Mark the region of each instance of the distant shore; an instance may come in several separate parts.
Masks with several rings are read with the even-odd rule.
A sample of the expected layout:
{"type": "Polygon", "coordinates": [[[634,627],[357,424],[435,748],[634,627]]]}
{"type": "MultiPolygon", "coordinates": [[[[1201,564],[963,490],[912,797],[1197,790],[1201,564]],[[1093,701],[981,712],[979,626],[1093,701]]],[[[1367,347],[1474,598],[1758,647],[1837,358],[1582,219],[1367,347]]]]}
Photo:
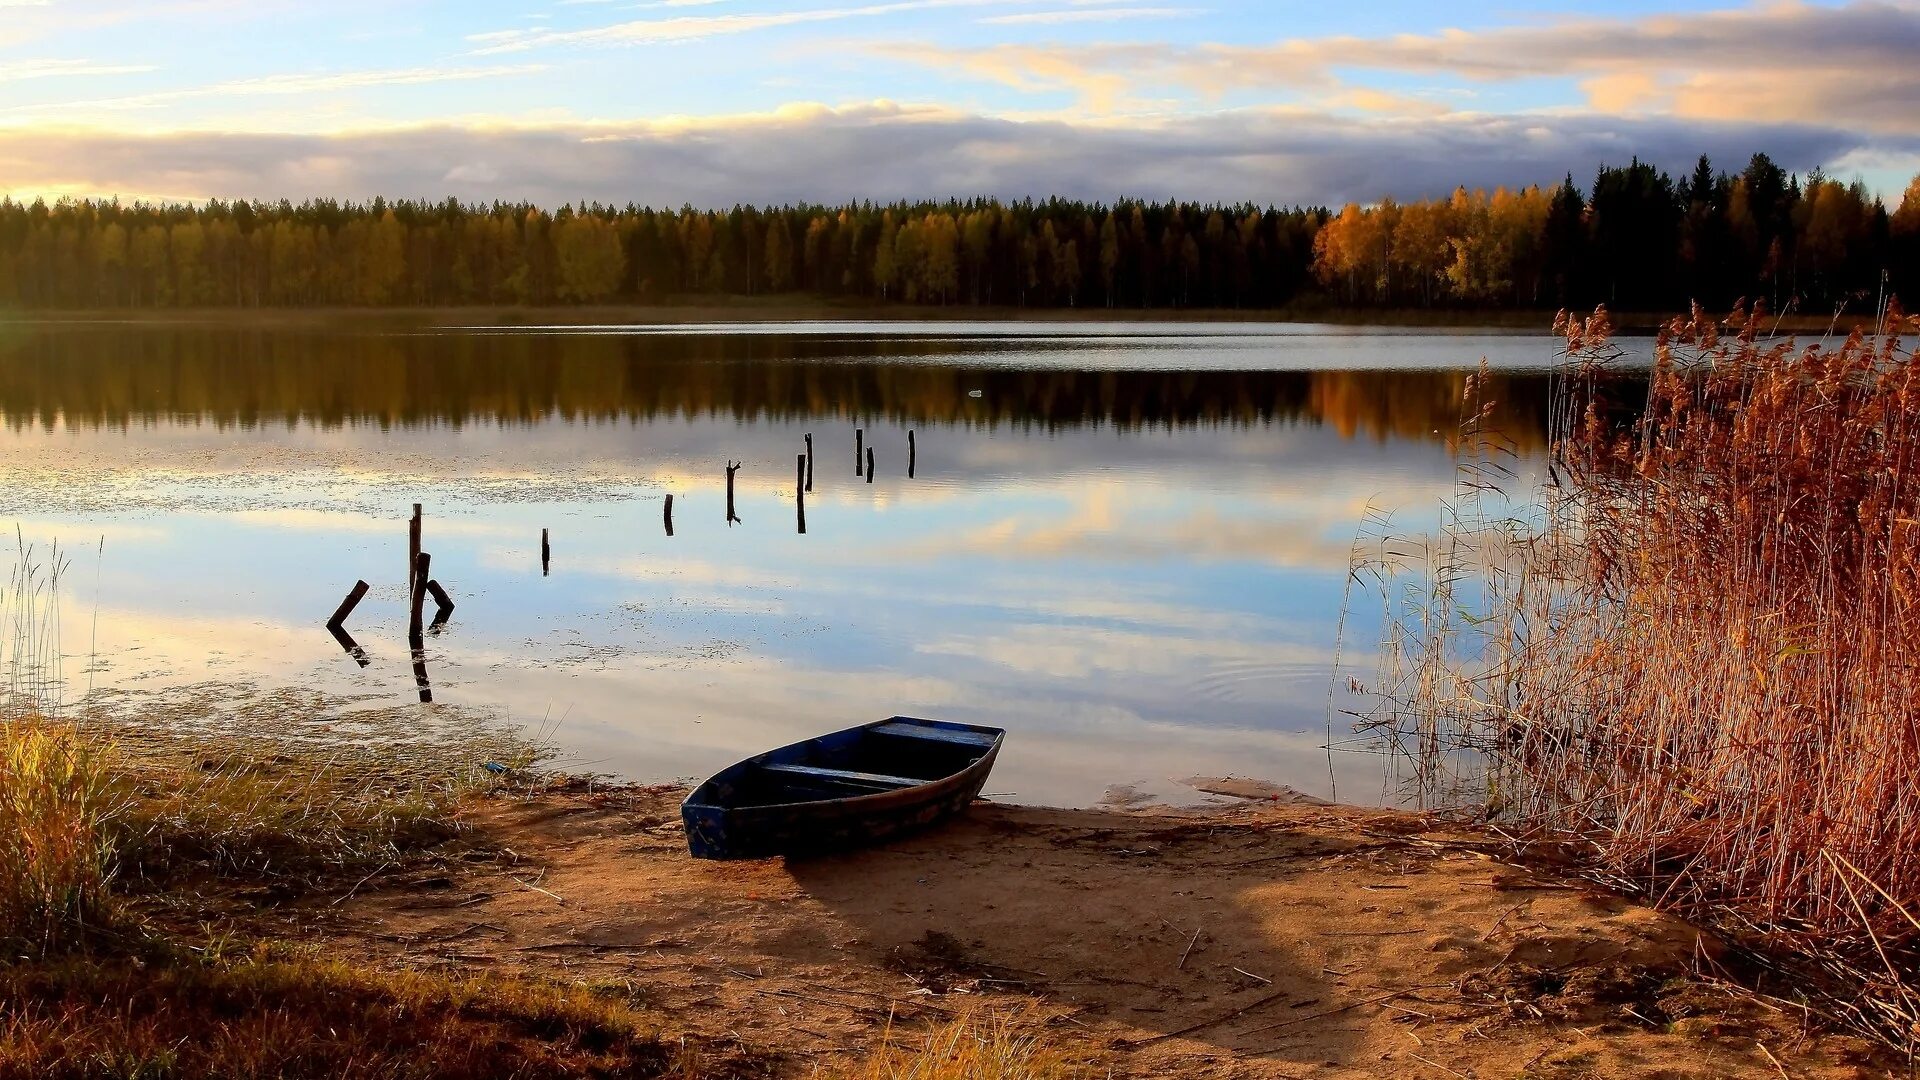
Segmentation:
{"type": "MultiPolygon", "coordinates": [[[[647,305],[112,309],[0,311],[0,326],[100,322],[152,325],[222,325],[327,328],[346,322],[390,327],[565,326],[782,322],[793,321],[954,322],[1028,322],[1036,324],[1133,323],[1263,323],[1549,332],[1554,313],[1537,310],[1382,309],[1300,306],[1270,309],[1164,308],[1034,308],[1007,306],[942,306],[840,302],[828,300],[693,297],[647,305]]],[[[1866,316],[1787,315],[1778,322],[1781,333],[1847,333],[1866,316]]],[[[1671,319],[1674,313],[1614,313],[1615,326],[1628,332],[1649,331],[1671,319]]]]}

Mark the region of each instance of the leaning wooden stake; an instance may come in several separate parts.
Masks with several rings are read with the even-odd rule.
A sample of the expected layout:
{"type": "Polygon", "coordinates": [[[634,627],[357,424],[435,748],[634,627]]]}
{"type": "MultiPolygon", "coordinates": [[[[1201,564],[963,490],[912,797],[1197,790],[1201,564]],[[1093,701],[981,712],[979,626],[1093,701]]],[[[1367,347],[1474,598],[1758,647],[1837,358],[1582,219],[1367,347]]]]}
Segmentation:
{"type": "Polygon", "coordinates": [[[805,456],[805,470],[804,489],[807,493],[813,490],[813,437],[811,433],[806,433],[805,438],[806,449],[805,456]]]}
{"type": "Polygon", "coordinates": [[[359,579],[325,625],[330,629],[340,627],[371,588],[366,581],[359,579]]]}
{"type": "Polygon", "coordinates": [[[446,623],[455,609],[455,605],[450,596],[436,580],[427,580],[424,587],[436,603],[436,613],[429,630],[438,630],[446,623]]]}
{"type": "Polygon", "coordinates": [[[806,510],[805,501],[807,486],[806,482],[810,459],[807,455],[800,455],[797,460],[796,491],[796,498],[798,533],[804,535],[806,531],[806,510]]]}
{"type": "Polygon", "coordinates": [[[673,519],[673,496],[670,492],[665,497],[663,516],[666,536],[670,537],[674,536],[673,519]]]}
{"type": "Polygon", "coordinates": [[[409,637],[412,647],[417,650],[423,647],[423,611],[429,575],[431,557],[429,553],[421,551],[416,560],[410,600],[409,637]]]}
{"type": "Polygon", "coordinates": [[[866,451],[865,476],[866,481],[869,485],[873,483],[875,470],[874,463],[874,456],[872,448],[868,447],[866,451]]]}
{"type": "Polygon", "coordinates": [[[914,430],[909,430],[907,437],[909,452],[909,462],[907,475],[911,479],[915,477],[917,452],[914,430]]]}

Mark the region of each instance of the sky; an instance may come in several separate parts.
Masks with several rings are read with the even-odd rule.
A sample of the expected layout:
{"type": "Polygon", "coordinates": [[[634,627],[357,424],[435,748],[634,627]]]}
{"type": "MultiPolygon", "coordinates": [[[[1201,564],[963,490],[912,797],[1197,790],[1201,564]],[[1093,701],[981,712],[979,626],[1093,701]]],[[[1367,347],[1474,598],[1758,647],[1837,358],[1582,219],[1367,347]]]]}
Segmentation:
{"type": "Polygon", "coordinates": [[[1325,205],[1432,196],[1454,188],[1589,180],[1595,168],[1639,157],[1680,173],[1703,152],[1728,169],[1763,149],[1787,168],[1863,179],[1894,203],[1920,163],[1920,1],[1549,0],[1521,6],[1311,0],[344,0],[0,0],[0,193],[21,197],[78,195],[146,199],[386,197],[691,205],[969,196],[1181,199],[1325,205]]]}

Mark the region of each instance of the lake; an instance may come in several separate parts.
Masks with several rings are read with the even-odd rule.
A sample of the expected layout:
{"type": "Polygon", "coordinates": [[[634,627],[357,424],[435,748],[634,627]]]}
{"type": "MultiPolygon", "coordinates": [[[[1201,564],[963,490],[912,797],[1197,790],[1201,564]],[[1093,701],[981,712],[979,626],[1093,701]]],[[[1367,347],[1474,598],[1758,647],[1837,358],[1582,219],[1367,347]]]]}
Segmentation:
{"type": "MultiPolygon", "coordinates": [[[[57,539],[66,560],[61,632],[67,697],[159,724],[262,727],[294,737],[403,738],[462,714],[518,725],[558,747],[561,766],[648,781],[698,777],[756,750],[896,712],[1005,726],[1012,734],[988,791],[1039,804],[1080,805],[1133,796],[1193,801],[1189,776],[1254,776],[1353,802],[1391,799],[1380,761],[1325,750],[1344,730],[1333,664],[1352,548],[1371,506],[1418,530],[1457,482],[1450,448],[1467,376],[1486,358],[1497,424],[1526,462],[1542,450],[1554,339],[1544,334],[1395,331],[1305,325],[837,322],[643,327],[288,328],[82,323],[0,324],[0,505],[38,551],[57,539]],[[458,605],[416,669],[406,643],[406,523],[419,502],[433,575],[458,605]],[[356,655],[322,626],[358,578],[372,589],[346,624],[356,655]],[[795,471],[812,435],[812,492],[797,500],[795,471]],[[727,520],[726,467],[734,462],[736,522],[727,520]]],[[[1345,629],[1350,659],[1379,633],[1359,611],[1345,629]]]]}

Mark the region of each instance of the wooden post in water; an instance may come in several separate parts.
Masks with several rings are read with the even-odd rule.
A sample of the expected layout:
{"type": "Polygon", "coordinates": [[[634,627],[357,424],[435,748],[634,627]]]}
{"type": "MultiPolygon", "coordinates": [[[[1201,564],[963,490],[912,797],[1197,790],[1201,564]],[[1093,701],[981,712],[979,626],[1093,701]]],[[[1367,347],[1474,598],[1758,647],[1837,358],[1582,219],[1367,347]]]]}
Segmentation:
{"type": "Polygon", "coordinates": [[[410,598],[409,641],[413,648],[417,650],[423,647],[423,610],[431,558],[429,553],[422,551],[416,561],[410,598]]]}
{"type": "Polygon", "coordinates": [[[868,447],[866,450],[865,479],[868,484],[872,484],[874,480],[874,454],[872,448],[868,447]]]}
{"type": "Polygon", "coordinates": [[[813,436],[808,432],[805,436],[806,451],[805,456],[805,473],[804,488],[805,492],[811,492],[813,485],[813,470],[812,466],[813,456],[813,436]]]}
{"type": "Polygon", "coordinates": [[[802,535],[806,533],[805,501],[807,486],[806,482],[811,458],[807,455],[800,455],[797,460],[796,497],[798,533],[802,535]]]}
{"type": "Polygon", "coordinates": [[[856,452],[855,456],[856,464],[856,476],[860,475],[862,466],[863,454],[864,432],[862,428],[856,428],[856,452]]]}
{"type": "Polygon", "coordinates": [[[407,575],[404,581],[410,596],[414,584],[413,576],[422,544],[422,504],[414,503],[409,528],[409,538],[407,575]]]}
{"type": "Polygon", "coordinates": [[[424,648],[423,646],[412,649],[413,671],[418,689],[419,702],[432,704],[433,700],[429,676],[426,667],[424,648]]]}
{"type": "Polygon", "coordinates": [[[729,461],[726,467],[727,485],[727,522],[730,526],[741,521],[735,511],[735,474],[741,468],[743,463],[729,461]]]}
{"type": "Polygon", "coordinates": [[[666,495],[663,515],[666,536],[670,538],[674,535],[673,522],[673,495],[670,493],[666,495]]]}
{"type": "Polygon", "coordinates": [[[907,476],[911,479],[915,477],[917,451],[916,447],[915,432],[910,429],[907,436],[909,451],[909,463],[907,476]]]}
{"type": "Polygon", "coordinates": [[[325,625],[330,629],[340,627],[371,588],[366,581],[359,579],[325,625]]]}
{"type": "Polygon", "coordinates": [[[449,619],[455,608],[455,604],[441,585],[436,580],[426,580],[425,591],[434,599],[436,606],[436,614],[429,628],[430,633],[439,631],[449,619]]]}
{"type": "Polygon", "coordinates": [[[541,532],[541,542],[540,547],[543,576],[548,576],[550,572],[550,564],[551,554],[548,529],[543,528],[541,532]]]}

